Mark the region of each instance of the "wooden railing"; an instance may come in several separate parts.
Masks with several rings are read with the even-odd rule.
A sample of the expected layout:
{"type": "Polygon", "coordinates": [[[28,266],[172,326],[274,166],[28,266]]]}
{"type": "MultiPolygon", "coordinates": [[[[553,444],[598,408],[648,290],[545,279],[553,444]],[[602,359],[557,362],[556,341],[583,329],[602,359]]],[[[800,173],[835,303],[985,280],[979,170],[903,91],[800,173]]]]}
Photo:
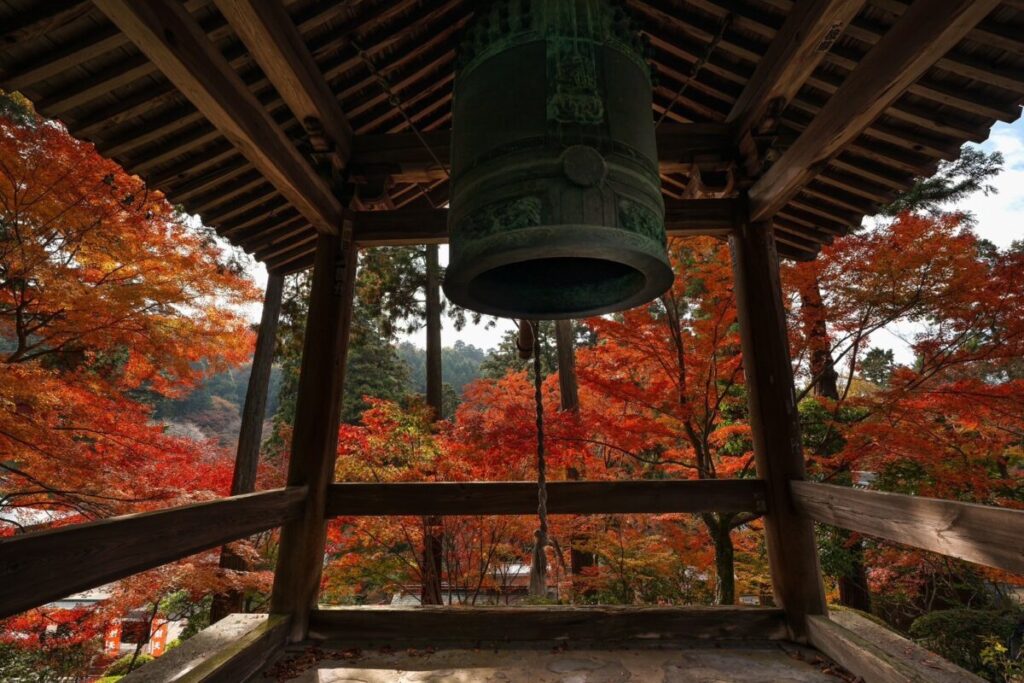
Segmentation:
{"type": "MultiPolygon", "coordinates": [[[[678,513],[713,511],[718,512],[763,512],[765,508],[764,483],[758,479],[741,480],[648,480],[626,481],[560,481],[547,483],[547,509],[550,514],[678,513]]],[[[328,491],[327,516],[392,515],[536,515],[538,490],[536,482],[510,482],[418,483],[334,483],[328,491]]]]}
{"type": "MultiPolygon", "coordinates": [[[[306,506],[306,487],[290,487],[36,532],[0,540],[0,617],[4,617],[186,557],[300,518],[306,506]]],[[[549,511],[554,514],[675,513],[710,511],[729,512],[765,512],[764,485],[760,480],[644,481],[570,482],[548,483],[549,511]]],[[[326,510],[329,516],[462,515],[536,514],[538,485],[532,482],[496,482],[440,483],[348,483],[331,485],[326,510]]]]}
{"type": "MultiPolygon", "coordinates": [[[[302,516],[306,500],[305,487],[290,487],[31,533],[0,540],[0,618],[278,526],[302,516]]],[[[809,519],[1004,570],[1024,573],[1024,511],[841,487],[796,480],[790,483],[797,512],[809,519]]],[[[550,514],[607,514],[626,513],[765,512],[764,482],[757,480],[646,480],[558,482],[548,483],[548,507],[550,514]]],[[[329,487],[327,516],[468,515],[527,515],[536,513],[536,484],[532,482],[340,483],[329,487]]]]}
{"type": "Polygon", "coordinates": [[[0,617],[5,617],[64,597],[75,592],[90,589],[280,525],[302,515],[306,494],[305,487],[291,487],[238,496],[173,508],[112,518],[16,536],[0,541],[0,617]]]}
{"type": "Polygon", "coordinates": [[[856,489],[805,481],[792,481],[791,486],[794,502],[800,513],[816,521],[968,561],[1013,572],[1024,574],[1024,511],[961,502],[856,489]]]}

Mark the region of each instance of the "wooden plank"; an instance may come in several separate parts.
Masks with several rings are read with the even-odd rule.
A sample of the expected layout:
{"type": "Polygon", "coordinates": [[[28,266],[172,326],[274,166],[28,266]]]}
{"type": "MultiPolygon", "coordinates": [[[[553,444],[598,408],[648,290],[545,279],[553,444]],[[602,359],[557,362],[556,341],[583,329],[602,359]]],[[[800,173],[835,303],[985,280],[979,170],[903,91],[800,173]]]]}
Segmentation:
{"type": "MultiPolygon", "coordinates": [[[[756,512],[765,510],[764,485],[760,480],[727,480],[548,481],[548,509],[550,514],[688,513],[711,511],[728,512],[756,512]]],[[[327,516],[476,515],[535,515],[537,507],[537,482],[404,482],[400,483],[336,483],[329,488],[327,516]]]]}
{"type": "Polygon", "coordinates": [[[882,626],[848,610],[834,612],[831,616],[817,615],[808,618],[810,641],[813,646],[867,683],[981,683],[983,679],[956,666],[882,626]]]}
{"type": "Polygon", "coordinates": [[[309,610],[316,604],[319,593],[326,530],[325,513],[328,487],[333,479],[342,393],[354,295],[357,250],[351,240],[351,222],[346,222],[341,236],[321,235],[318,240],[295,411],[292,444],[287,477],[288,484],[307,486],[309,491],[303,516],[283,526],[271,598],[271,613],[292,615],[289,638],[293,642],[304,639],[307,633],[309,610]]]}
{"type": "Polygon", "coordinates": [[[383,643],[397,647],[416,642],[440,643],[446,641],[459,643],[564,642],[575,644],[583,642],[640,640],[645,642],[711,640],[779,640],[786,637],[782,611],[774,608],[717,607],[662,608],[658,607],[552,607],[475,607],[466,609],[439,607],[389,608],[357,607],[313,610],[310,620],[311,630],[318,636],[345,641],[383,643]]]}
{"type": "Polygon", "coordinates": [[[665,199],[665,221],[666,231],[670,237],[675,236],[705,235],[728,236],[738,217],[743,214],[744,204],[741,200],[727,199],[689,199],[677,200],[665,199]]]}
{"type": "Polygon", "coordinates": [[[773,216],[802,185],[811,180],[819,168],[863,131],[915,81],[957,43],[999,4],[999,0],[916,0],[893,27],[870,51],[794,143],[749,191],[752,220],[762,220],[773,216]]]}
{"type": "Polygon", "coordinates": [[[786,20],[772,41],[747,85],[735,102],[726,122],[734,124],[739,135],[756,129],[771,108],[780,112],[795,96],[839,36],[864,4],[864,0],[807,0],[797,3],[787,15],[786,20]]]}
{"type": "Polygon", "coordinates": [[[340,165],[344,166],[351,153],[352,130],[334,94],[323,77],[304,40],[280,0],[215,0],[218,8],[235,30],[269,80],[300,122],[312,133],[320,126],[323,135],[332,143],[340,165]]]}
{"type": "Polygon", "coordinates": [[[162,510],[124,516],[12,537],[0,540],[0,618],[170,562],[280,525],[301,515],[306,494],[305,487],[289,487],[162,510]]]}
{"type": "Polygon", "coordinates": [[[1012,509],[875,491],[870,491],[804,481],[794,481],[791,485],[795,505],[799,513],[813,520],[945,555],[1024,575],[1024,510],[1012,509]]]}
{"type": "Polygon", "coordinates": [[[804,461],[779,272],[779,261],[771,226],[765,223],[742,222],[730,238],[744,370],[747,380],[753,446],[758,476],[765,481],[767,510],[764,520],[766,545],[776,602],[785,609],[793,637],[798,640],[806,638],[806,616],[827,613],[813,524],[794,512],[789,481],[804,478],[804,461]]]}
{"type": "Polygon", "coordinates": [[[341,205],[328,187],[269,115],[182,5],[172,0],[151,0],[141,3],[130,0],[97,0],[97,5],[139,48],[164,74],[317,229],[326,234],[335,233],[341,222],[341,205]]]}
{"type": "Polygon", "coordinates": [[[361,247],[415,245],[424,244],[442,244],[448,242],[448,209],[402,209],[390,211],[369,211],[353,212],[354,240],[361,247]]]}
{"type": "Polygon", "coordinates": [[[284,644],[287,633],[288,617],[280,615],[254,614],[232,614],[202,631],[148,665],[129,674],[122,679],[122,683],[151,683],[155,681],[173,681],[177,683],[236,683],[249,680],[271,659],[284,644]]]}

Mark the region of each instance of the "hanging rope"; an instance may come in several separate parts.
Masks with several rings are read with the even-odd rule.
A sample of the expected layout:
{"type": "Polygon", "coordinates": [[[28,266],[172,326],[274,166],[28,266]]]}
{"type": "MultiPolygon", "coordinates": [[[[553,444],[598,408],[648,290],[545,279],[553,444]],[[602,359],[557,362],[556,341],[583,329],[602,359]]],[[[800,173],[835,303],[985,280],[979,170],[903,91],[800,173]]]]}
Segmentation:
{"type": "Polygon", "coordinates": [[[523,322],[531,326],[533,333],[534,394],[536,413],[538,496],[538,510],[539,526],[535,534],[535,542],[531,567],[529,594],[533,597],[545,597],[547,592],[546,574],[547,570],[547,559],[545,550],[548,544],[546,468],[544,445],[544,418],[542,396],[542,375],[540,338],[538,326],[531,322],[523,322]]]}

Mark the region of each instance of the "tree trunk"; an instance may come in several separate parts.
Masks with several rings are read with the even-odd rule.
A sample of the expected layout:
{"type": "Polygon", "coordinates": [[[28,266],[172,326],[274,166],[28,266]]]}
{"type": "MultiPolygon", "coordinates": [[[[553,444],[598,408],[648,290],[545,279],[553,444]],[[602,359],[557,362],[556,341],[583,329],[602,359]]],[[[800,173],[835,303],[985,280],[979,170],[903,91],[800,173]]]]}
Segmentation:
{"type": "Polygon", "coordinates": [[[827,332],[826,317],[818,280],[816,279],[799,289],[804,330],[809,350],[810,368],[813,385],[813,391],[815,395],[835,400],[839,400],[838,381],[838,373],[835,369],[827,332]]]}
{"type": "MultiPolygon", "coordinates": [[[[231,491],[231,496],[254,492],[270,380],[283,291],[283,276],[271,274],[268,279],[260,324],[243,409],[231,491]]],[[[242,612],[244,595],[237,589],[214,595],[211,605],[210,623],[212,624],[233,613],[242,612]]],[[[229,544],[221,548],[220,569],[238,571],[250,571],[248,563],[236,553],[229,544]]]]}
{"type": "MultiPolygon", "coordinates": [[[[862,542],[858,540],[850,549],[853,559],[849,572],[838,577],[839,601],[842,605],[870,613],[871,602],[865,566],[863,562],[864,550],[862,542]]],[[[843,535],[849,535],[848,531],[843,535]]]]}
{"type": "MultiPolygon", "coordinates": [[[[437,245],[427,245],[426,250],[426,380],[427,405],[432,408],[435,420],[443,418],[443,389],[440,305],[440,271],[437,245]]],[[[425,516],[423,520],[423,541],[421,575],[421,605],[443,605],[441,580],[443,548],[443,519],[438,516],[425,516]]]]}
{"type": "Polygon", "coordinates": [[[735,601],[735,562],[733,542],[731,536],[731,515],[725,515],[714,513],[706,513],[701,516],[714,543],[715,553],[716,583],[715,590],[715,604],[722,605],[733,605],[735,601]]]}
{"type": "MultiPolygon", "coordinates": [[[[555,323],[558,369],[560,393],[560,406],[563,411],[570,411],[578,418],[580,409],[578,394],[578,381],[576,370],[573,333],[571,320],[560,320],[555,323]]],[[[596,566],[596,559],[593,554],[579,549],[579,545],[589,540],[586,534],[574,534],[570,540],[570,566],[573,584],[573,593],[585,596],[593,595],[594,590],[585,588],[585,583],[576,578],[583,577],[589,568],[596,566]]],[[[579,480],[583,478],[579,470],[570,466],[567,470],[567,479],[572,480],[579,480]]]]}
{"type": "MultiPolygon", "coordinates": [[[[803,323],[810,353],[810,367],[814,395],[835,401],[839,401],[838,379],[827,331],[827,313],[824,306],[819,283],[816,279],[801,287],[799,292],[803,314],[803,323]]],[[[841,605],[870,612],[870,595],[864,563],[864,549],[862,541],[858,540],[847,546],[851,561],[848,572],[837,577],[841,605]]],[[[851,534],[844,530],[841,535],[845,539],[849,539],[851,534]]]]}
{"type": "Polygon", "coordinates": [[[572,324],[572,320],[557,320],[555,326],[561,406],[562,411],[570,411],[577,415],[579,414],[578,382],[576,370],[572,324]]]}
{"type": "Polygon", "coordinates": [[[426,250],[426,397],[428,406],[434,409],[434,419],[442,419],[442,391],[443,387],[442,368],[440,283],[440,271],[437,245],[427,245],[426,250]]]}

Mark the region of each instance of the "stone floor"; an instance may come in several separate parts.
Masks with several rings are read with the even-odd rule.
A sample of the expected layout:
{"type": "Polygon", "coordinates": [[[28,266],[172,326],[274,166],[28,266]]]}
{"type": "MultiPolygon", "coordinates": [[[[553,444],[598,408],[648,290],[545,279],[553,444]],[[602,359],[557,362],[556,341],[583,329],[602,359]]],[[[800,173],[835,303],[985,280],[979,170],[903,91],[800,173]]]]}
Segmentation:
{"type": "Polygon", "coordinates": [[[469,649],[376,651],[347,650],[337,646],[288,650],[266,670],[263,680],[302,683],[410,683],[414,682],[451,683],[621,683],[629,682],[676,683],[836,683],[850,679],[839,674],[837,668],[814,651],[787,644],[767,643],[731,648],[697,647],[602,650],[469,649]]]}

